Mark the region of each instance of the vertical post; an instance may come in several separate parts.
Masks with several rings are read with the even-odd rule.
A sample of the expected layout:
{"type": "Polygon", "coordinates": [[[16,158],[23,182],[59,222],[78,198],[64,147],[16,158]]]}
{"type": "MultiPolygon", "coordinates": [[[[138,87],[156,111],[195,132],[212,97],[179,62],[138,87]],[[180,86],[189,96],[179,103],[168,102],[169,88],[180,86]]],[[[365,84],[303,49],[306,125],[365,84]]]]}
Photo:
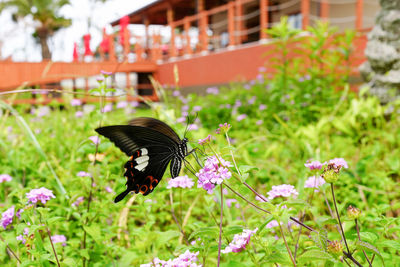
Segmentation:
{"type": "Polygon", "coordinates": [[[310,0],[302,0],[301,5],[302,23],[302,27],[304,31],[309,25],[310,6],[310,0]]]}
{"type": "Polygon", "coordinates": [[[327,0],[322,0],[321,2],[320,17],[321,17],[323,21],[327,21],[329,17],[329,1],[327,0]]]}
{"type": "Polygon", "coordinates": [[[208,37],[207,33],[208,19],[208,15],[207,11],[202,11],[200,14],[200,23],[201,21],[200,28],[200,34],[201,50],[202,52],[207,51],[208,51],[208,37]]]}
{"type": "Polygon", "coordinates": [[[241,0],[237,0],[235,1],[236,7],[236,14],[235,18],[236,22],[236,35],[235,33],[236,39],[236,44],[241,44],[243,36],[242,36],[243,24],[242,17],[243,13],[243,9],[242,5],[241,0]]]}
{"type": "Polygon", "coordinates": [[[131,73],[127,72],[126,73],[126,89],[129,89],[131,87],[129,74],[131,73]]]}
{"type": "Polygon", "coordinates": [[[114,61],[116,60],[115,53],[115,47],[114,40],[115,42],[114,35],[115,34],[111,34],[107,37],[111,39],[109,41],[110,45],[109,58],[110,61],[114,61]]]}
{"type": "Polygon", "coordinates": [[[233,47],[235,44],[235,24],[234,17],[235,19],[234,13],[235,11],[234,6],[234,2],[229,2],[228,5],[228,25],[229,43],[229,47],[233,47]]]}
{"type": "Polygon", "coordinates": [[[361,30],[363,27],[363,0],[357,0],[356,5],[356,24],[355,26],[356,30],[361,30]]]}
{"type": "Polygon", "coordinates": [[[171,37],[169,51],[170,49],[170,57],[176,57],[175,40],[175,24],[173,23],[174,17],[173,11],[171,6],[169,6],[167,10],[167,22],[170,28],[171,32],[171,37]]]}
{"type": "Polygon", "coordinates": [[[185,16],[184,21],[184,27],[186,43],[185,52],[188,55],[192,54],[192,50],[191,47],[189,31],[190,29],[190,22],[187,16],[186,18],[185,16]]]}
{"type": "Polygon", "coordinates": [[[265,31],[268,27],[268,0],[260,0],[260,40],[267,39],[267,34],[265,31]]]}
{"type": "Polygon", "coordinates": [[[145,26],[145,48],[146,50],[149,49],[150,45],[149,46],[150,41],[149,34],[149,20],[146,16],[143,21],[143,22],[145,26]]]}
{"type": "Polygon", "coordinates": [[[123,47],[124,45],[124,59],[126,60],[128,59],[128,55],[130,51],[130,34],[128,29],[127,26],[124,30],[124,42],[123,47]]]}

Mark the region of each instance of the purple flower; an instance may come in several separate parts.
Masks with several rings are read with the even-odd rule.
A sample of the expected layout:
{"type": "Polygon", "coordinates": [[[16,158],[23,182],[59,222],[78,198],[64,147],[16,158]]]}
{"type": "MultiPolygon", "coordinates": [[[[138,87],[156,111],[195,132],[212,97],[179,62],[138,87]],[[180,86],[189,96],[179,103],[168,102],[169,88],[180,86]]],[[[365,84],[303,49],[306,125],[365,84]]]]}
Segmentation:
{"type": "Polygon", "coordinates": [[[10,175],[6,174],[0,174],[0,183],[7,182],[11,181],[12,179],[12,177],[10,175]]]}
{"type": "Polygon", "coordinates": [[[258,74],[256,78],[260,83],[263,83],[264,82],[264,78],[263,74],[258,74]]]}
{"type": "Polygon", "coordinates": [[[273,228],[279,226],[278,222],[275,220],[270,221],[265,227],[268,228],[273,228]]]}
{"type": "Polygon", "coordinates": [[[84,117],[82,116],[84,115],[83,111],[76,111],[75,113],[75,117],[78,118],[84,117]]]}
{"type": "Polygon", "coordinates": [[[83,112],[86,114],[88,114],[94,111],[96,107],[94,106],[96,105],[89,104],[85,104],[83,107],[83,112]]]}
{"type": "Polygon", "coordinates": [[[242,102],[240,100],[236,100],[234,106],[234,108],[241,107],[242,106],[242,102]]]}
{"type": "Polygon", "coordinates": [[[209,135],[207,137],[203,139],[199,139],[198,143],[199,145],[203,145],[207,144],[211,141],[212,137],[213,136],[209,135]]]}
{"type": "Polygon", "coordinates": [[[259,105],[259,110],[261,111],[266,109],[268,107],[266,105],[262,104],[259,105]]]}
{"type": "Polygon", "coordinates": [[[187,117],[189,113],[186,111],[182,111],[181,116],[183,117],[187,117]]]}
{"type": "Polygon", "coordinates": [[[43,106],[39,108],[37,113],[37,117],[42,117],[46,116],[50,114],[50,108],[47,106],[43,106]]]}
{"type": "Polygon", "coordinates": [[[268,195],[268,200],[271,200],[278,197],[289,197],[293,196],[295,199],[298,195],[298,193],[296,190],[293,185],[285,184],[281,184],[283,185],[273,186],[272,185],[272,189],[267,193],[268,195]]]}
{"type": "Polygon", "coordinates": [[[185,117],[181,117],[177,119],[177,122],[179,123],[183,123],[187,120],[186,119],[185,117]]]}
{"type": "Polygon", "coordinates": [[[168,181],[168,185],[167,187],[168,189],[173,188],[189,188],[193,187],[194,183],[193,180],[186,175],[182,176],[179,176],[168,181]]]}
{"type": "Polygon", "coordinates": [[[244,87],[244,89],[249,90],[251,89],[251,85],[249,84],[245,84],[244,87]]]}
{"type": "Polygon", "coordinates": [[[189,124],[188,127],[188,131],[194,131],[199,129],[198,125],[194,124],[189,124]]]}
{"type": "Polygon", "coordinates": [[[197,105],[195,106],[194,106],[192,110],[195,112],[197,112],[203,109],[202,108],[202,107],[197,105]]]}
{"type": "Polygon", "coordinates": [[[77,173],[77,176],[82,177],[91,177],[91,174],[87,172],[83,171],[81,171],[77,173]]]}
{"type": "Polygon", "coordinates": [[[112,75],[112,72],[104,71],[106,70],[102,70],[100,71],[101,73],[102,74],[106,77],[112,75]]]}
{"type": "Polygon", "coordinates": [[[72,203],[71,206],[75,206],[76,207],[80,205],[84,200],[84,197],[82,196],[80,197],[78,197],[75,202],[72,203]]]}
{"type": "Polygon", "coordinates": [[[137,107],[141,104],[137,101],[133,101],[129,103],[131,104],[130,105],[133,107],[137,107]]]}
{"type": "Polygon", "coordinates": [[[113,191],[111,187],[107,186],[106,188],[105,186],[105,190],[109,193],[113,193],[113,191]]]}
{"type": "Polygon", "coordinates": [[[4,229],[13,222],[13,219],[15,211],[15,207],[13,206],[2,213],[1,225],[2,225],[4,229]]]}
{"type": "Polygon", "coordinates": [[[94,144],[99,144],[100,142],[100,138],[97,136],[91,136],[87,139],[91,140],[94,144]]]}
{"type": "Polygon", "coordinates": [[[263,73],[264,71],[265,73],[267,69],[266,68],[266,67],[262,66],[258,68],[258,72],[263,73]]]}
{"type": "Polygon", "coordinates": [[[249,104],[251,105],[255,103],[257,97],[255,96],[251,97],[248,101],[248,105],[249,104]]]}
{"type": "Polygon", "coordinates": [[[58,243],[62,243],[62,246],[66,246],[66,240],[67,240],[65,236],[63,235],[55,235],[51,236],[51,239],[54,244],[58,243]]]}
{"type": "Polygon", "coordinates": [[[78,106],[82,105],[82,101],[79,99],[73,99],[70,101],[70,105],[73,106],[78,106]]]}
{"type": "MultiPolygon", "coordinates": [[[[320,176],[310,176],[306,181],[304,187],[307,188],[318,188],[324,184],[325,184],[325,180],[320,176]]],[[[317,191],[319,190],[314,190],[317,191]]]]}
{"type": "Polygon", "coordinates": [[[116,107],[117,109],[121,109],[127,107],[128,104],[127,101],[122,101],[118,102],[116,107]]]}
{"type": "Polygon", "coordinates": [[[334,164],[336,168],[340,168],[342,167],[344,168],[348,168],[348,165],[346,161],[342,158],[335,158],[331,160],[327,163],[330,164],[334,164]]]}
{"type": "Polygon", "coordinates": [[[229,179],[232,175],[230,171],[225,167],[230,167],[231,163],[215,156],[211,156],[206,160],[204,168],[200,169],[196,175],[198,178],[198,188],[202,187],[204,189],[211,194],[216,185],[221,184],[225,179],[229,179]]]}
{"type": "Polygon", "coordinates": [[[20,241],[24,244],[26,243],[26,241],[25,237],[27,237],[29,233],[29,228],[27,227],[25,227],[23,231],[23,234],[20,235],[15,238],[20,241]]]}
{"type": "Polygon", "coordinates": [[[110,103],[108,104],[107,104],[103,107],[102,112],[106,113],[112,111],[113,107],[112,109],[112,104],[110,103]]]}
{"type": "Polygon", "coordinates": [[[236,206],[236,208],[239,208],[239,204],[236,202],[239,202],[235,199],[227,199],[225,200],[227,207],[231,208],[233,203],[237,203],[236,206]]]}
{"type": "Polygon", "coordinates": [[[16,212],[16,216],[20,219],[21,214],[24,210],[25,209],[20,209],[16,212]]]}
{"type": "Polygon", "coordinates": [[[42,187],[38,189],[33,189],[28,193],[26,193],[26,197],[28,198],[28,202],[35,204],[39,201],[41,201],[42,204],[44,204],[49,200],[52,198],[55,198],[51,190],[44,188],[46,187],[42,187]]]}
{"type": "Polygon", "coordinates": [[[256,125],[262,125],[263,124],[263,120],[257,120],[256,123],[256,125]]]}
{"type": "Polygon", "coordinates": [[[219,124],[219,128],[216,131],[217,134],[220,134],[221,132],[221,131],[225,133],[226,132],[231,128],[231,125],[226,122],[223,124],[219,124]]]}
{"type": "Polygon", "coordinates": [[[248,83],[251,85],[255,85],[256,83],[256,81],[254,80],[252,80],[248,83]]]}
{"type": "Polygon", "coordinates": [[[303,165],[311,170],[320,169],[321,169],[321,168],[323,164],[321,162],[317,161],[313,161],[310,163],[306,163],[303,165]]]}
{"type": "Polygon", "coordinates": [[[199,252],[195,252],[193,253],[188,250],[187,250],[182,254],[177,257],[178,258],[171,259],[167,261],[161,260],[157,257],[153,259],[151,263],[145,264],[141,264],[140,267],[198,267],[202,266],[196,263],[198,260],[197,255],[198,257],[199,252]]]}
{"type": "Polygon", "coordinates": [[[98,76],[100,77],[96,77],[96,81],[99,83],[102,83],[104,81],[104,77],[102,76],[98,76]]]}
{"type": "Polygon", "coordinates": [[[176,97],[180,96],[180,91],[178,90],[174,90],[172,94],[175,98],[176,97]]]}
{"type": "Polygon", "coordinates": [[[219,93],[219,89],[216,87],[210,87],[206,89],[207,94],[209,94],[218,95],[219,93]]]}
{"type": "Polygon", "coordinates": [[[233,252],[237,253],[243,251],[246,247],[250,240],[251,236],[257,232],[259,228],[255,228],[253,231],[245,228],[241,234],[235,234],[233,239],[231,243],[223,250],[221,252],[226,254],[227,253],[233,252]]]}
{"type": "Polygon", "coordinates": [[[182,106],[181,110],[184,111],[188,111],[189,110],[189,106],[187,105],[183,105],[185,106],[182,106]]]}
{"type": "Polygon", "coordinates": [[[240,114],[236,119],[237,121],[241,121],[245,119],[246,117],[247,119],[247,115],[245,114],[240,114]]]}

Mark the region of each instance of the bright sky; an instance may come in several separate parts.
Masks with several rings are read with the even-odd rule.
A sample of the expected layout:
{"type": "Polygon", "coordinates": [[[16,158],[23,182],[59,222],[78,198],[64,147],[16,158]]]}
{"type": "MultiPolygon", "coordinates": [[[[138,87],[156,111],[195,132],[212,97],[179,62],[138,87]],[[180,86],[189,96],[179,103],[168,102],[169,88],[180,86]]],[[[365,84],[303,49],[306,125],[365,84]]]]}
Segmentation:
{"type": "MultiPolygon", "coordinates": [[[[105,26],[109,34],[113,31],[109,23],[121,17],[150,3],[156,0],[109,0],[105,3],[98,3],[94,4],[94,0],[70,0],[71,6],[66,6],[61,10],[63,15],[73,20],[72,26],[66,29],[60,30],[49,42],[50,48],[53,54],[53,60],[58,61],[72,61],[73,45],[74,41],[82,44],[82,36],[88,32],[88,18],[90,18],[92,26],[90,32],[92,36],[91,46],[93,50],[100,42],[102,38],[102,30],[105,26]]],[[[12,21],[10,12],[6,11],[0,14],[0,47],[1,51],[0,56],[0,60],[11,56],[14,61],[41,61],[41,52],[40,47],[31,36],[33,32],[33,28],[34,22],[29,18],[22,21],[17,24],[12,21]]],[[[144,28],[137,26],[132,29],[138,33],[142,33],[144,28]]]]}

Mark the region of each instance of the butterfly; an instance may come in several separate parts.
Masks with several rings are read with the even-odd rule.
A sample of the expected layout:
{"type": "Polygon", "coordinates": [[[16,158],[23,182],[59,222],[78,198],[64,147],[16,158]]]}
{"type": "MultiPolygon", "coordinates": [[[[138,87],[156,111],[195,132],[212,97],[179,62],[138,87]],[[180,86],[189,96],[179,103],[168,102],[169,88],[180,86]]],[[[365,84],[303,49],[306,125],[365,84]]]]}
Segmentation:
{"type": "Polygon", "coordinates": [[[165,123],[157,119],[146,117],[139,117],[130,121],[128,125],[118,125],[101,127],[96,129],[96,132],[108,138],[123,152],[131,158],[124,164],[125,171],[124,175],[127,179],[126,186],[126,190],[118,195],[114,201],[116,203],[120,201],[130,192],[141,193],[145,196],[151,193],[161,180],[170,162],[170,173],[173,179],[178,176],[182,167],[182,163],[188,154],[187,144],[188,140],[187,138],[180,139],[176,132],[169,126],[165,123]]]}

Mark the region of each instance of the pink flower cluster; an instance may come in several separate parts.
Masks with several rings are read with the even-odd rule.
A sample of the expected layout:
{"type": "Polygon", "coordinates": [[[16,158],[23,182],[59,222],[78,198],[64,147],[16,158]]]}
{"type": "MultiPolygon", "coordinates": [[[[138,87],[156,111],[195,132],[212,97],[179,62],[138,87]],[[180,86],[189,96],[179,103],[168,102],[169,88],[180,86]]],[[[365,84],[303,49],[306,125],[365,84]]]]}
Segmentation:
{"type": "Polygon", "coordinates": [[[321,169],[323,165],[334,164],[335,167],[341,167],[348,168],[348,165],[346,161],[342,158],[335,158],[331,160],[330,159],[329,162],[326,162],[322,163],[318,161],[314,161],[305,163],[304,166],[310,169],[311,170],[317,170],[321,169]]]}
{"type": "Polygon", "coordinates": [[[293,185],[285,184],[281,184],[283,185],[273,186],[272,185],[272,189],[267,193],[268,195],[268,200],[271,200],[278,197],[291,197],[291,196],[295,198],[298,196],[298,193],[293,185]]]}
{"type": "Polygon", "coordinates": [[[220,134],[222,132],[224,133],[228,131],[231,127],[231,125],[226,122],[223,124],[219,124],[219,128],[216,131],[217,134],[220,134]]]}
{"type": "Polygon", "coordinates": [[[7,182],[12,180],[12,177],[10,175],[6,174],[0,174],[0,183],[7,182]]]}
{"type": "Polygon", "coordinates": [[[179,176],[168,181],[168,185],[167,187],[168,189],[173,188],[189,188],[193,187],[194,183],[193,180],[186,175],[182,176],[179,176]]]}
{"type": "Polygon", "coordinates": [[[80,197],[78,197],[75,202],[72,203],[71,206],[75,206],[76,207],[80,205],[84,200],[84,197],[82,196],[80,197]]]}
{"type": "Polygon", "coordinates": [[[198,142],[199,145],[203,145],[207,144],[211,141],[212,137],[212,135],[208,135],[207,137],[203,139],[199,139],[198,142]]]}
{"type": "Polygon", "coordinates": [[[154,258],[152,262],[147,264],[141,264],[140,267],[198,267],[202,266],[196,263],[198,260],[197,255],[198,257],[199,252],[197,252],[193,253],[188,250],[187,250],[182,254],[177,257],[178,258],[171,259],[167,261],[161,260],[158,258],[154,258]]]}
{"type": "Polygon", "coordinates": [[[57,243],[62,243],[62,246],[66,246],[66,240],[67,240],[65,236],[63,235],[55,235],[51,236],[51,239],[54,244],[57,243]]]}
{"type": "MultiPolygon", "coordinates": [[[[307,188],[318,188],[324,184],[325,184],[325,180],[320,176],[310,176],[306,181],[304,187],[307,188]]],[[[316,189],[315,191],[317,191],[316,189]]]]}
{"type": "Polygon", "coordinates": [[[245,249],[250,240],[251,236],[257,232],[259,228],[255,228],[252,232],[252,230],[244,229],[242,233],[240,234],[235,234],[233,240],[225,249],[220,252],[224,253],[228,253],[233,252],[237,253],[240,252],[245,249]]]}
{"type": "Polygon", "coordinates": [[[16,239],[20,241],[24,244],[26,243],[26,241],[25,237],[28,237],[29,232],[29,228],[27,227],[25,227],[23,231],[23,234],[17,236],[16,239]]]}
{"type": "Polygon", "coordinates": [[[2,213],[1,224],[2,225],[4,229],[13,222],[13,218],[15,213],[15,208],[13,205],[12,207],[8,209],[4,212],[2,213]]]}
{"type": "Polygon", "coordinates": [[[26,197],[28,198],[28,202],[35,204],[39,201],[41,201],[42,204],[44,204],[49,200],[52,198],[56,198],[55,197],[51,190],[42,187],[38,189],[33,189],[28,193],[26,193],[26,197]]]}
{"type": "Polygon", "coordinates": [[[202,188],[206,190],[210,195],[217,184],[221,184],[225,179],[229,179],[232,175],[230,171],[225,167],[230,167],[231,163],[215,156],[212,156],[206,160],[204,168],[200,169],[200,170],[196,175],[198,178],[198,188],[202,188]]]}

